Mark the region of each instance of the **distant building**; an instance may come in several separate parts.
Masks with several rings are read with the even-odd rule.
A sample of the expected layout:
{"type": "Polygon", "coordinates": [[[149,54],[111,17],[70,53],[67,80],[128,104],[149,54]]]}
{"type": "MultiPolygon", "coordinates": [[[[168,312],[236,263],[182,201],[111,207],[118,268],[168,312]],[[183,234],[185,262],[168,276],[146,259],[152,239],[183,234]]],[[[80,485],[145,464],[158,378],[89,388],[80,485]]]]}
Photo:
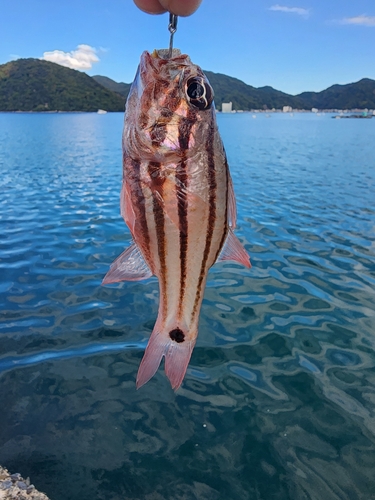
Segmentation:
{"type": "Polygon", "coordinates": [[[318,113],[318,109],[317,108],[313,108],[312,107],[311,112],[316,113],[318,113]]]}
{"type": "Polygon", "coordinates": [[[283,112],[285,113],[289,113],[293,111],[291,106],[283,106],[283,112]]]}
{"type": "Polygon", "coordinates": [[[231,113],[232,111],[232,102],[228,102],[230,103],[222,103],[222,112],[225,113],[231,113]]]}

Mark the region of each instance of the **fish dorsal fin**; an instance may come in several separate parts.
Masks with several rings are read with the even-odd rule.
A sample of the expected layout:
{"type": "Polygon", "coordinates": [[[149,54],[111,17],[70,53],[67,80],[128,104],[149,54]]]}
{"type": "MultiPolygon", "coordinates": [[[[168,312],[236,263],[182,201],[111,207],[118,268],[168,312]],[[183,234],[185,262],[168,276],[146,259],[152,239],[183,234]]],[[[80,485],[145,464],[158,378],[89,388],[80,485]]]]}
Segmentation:
{"type": "Polygon", "coordinates": [[[228,221],[230,228],[235,229],[236,225],[236,201],[234,192],[233,183],[231,178],[229,175],[228,190],[228,221]]]}
{"type": "Polygon", "coordinates": [[[134,242],[121,255],[114,260],[110,267],[110,269],[104,278],[102,284],[107,284],[125,281],[137,281],[152,277],[152,273],[144,259],[138,247],[134,242]]]}
{"type": "Polygon", "coordinates": [[[250,260],[249,256],[241,243],[230,228],[227,237],[222,250],[217,260],[217,262],[221,261],[232,260],[237,262],[249,268],[251,267],[250,260]]]}

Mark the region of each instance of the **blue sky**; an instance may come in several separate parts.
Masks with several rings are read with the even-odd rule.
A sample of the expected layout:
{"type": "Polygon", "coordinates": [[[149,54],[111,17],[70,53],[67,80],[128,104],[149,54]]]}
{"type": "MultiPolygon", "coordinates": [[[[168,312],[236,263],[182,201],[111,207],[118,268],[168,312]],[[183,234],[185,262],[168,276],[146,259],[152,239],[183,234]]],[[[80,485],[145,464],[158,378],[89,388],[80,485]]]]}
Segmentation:
{"type": "MultiPolygon", "coordinates": [[[[228,74],[256,87],[268,85],[293,95],[308,90],[320,91],[335,83],[346,84],[366,77],[375,79],[375,0],[278,0],[203,0],[202,6],[193,16],[179,19],[178,31],[175,36],[175,46],[189,54],[194,62],[207,70],[228,74]]],[[[101,74],[117,81],[132,82],[141,52],[166,47],[168,43],[168,15],[150,16],[138,10],[130,0],[0,0],[0,64],[21,57],[41,58],[47,52],[46,58],[79,67],[90,75],[101,74]]]]}

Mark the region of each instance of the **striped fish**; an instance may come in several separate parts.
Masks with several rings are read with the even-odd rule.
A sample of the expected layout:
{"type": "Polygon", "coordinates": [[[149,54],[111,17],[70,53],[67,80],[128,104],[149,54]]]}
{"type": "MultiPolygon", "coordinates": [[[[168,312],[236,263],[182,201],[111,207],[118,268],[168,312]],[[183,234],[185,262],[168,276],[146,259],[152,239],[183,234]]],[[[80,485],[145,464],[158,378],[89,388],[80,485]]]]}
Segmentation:
{"type": "Polygon", "coordinates": [[[167,51],[161,50],[142,54],[139,68],[127,101],[123,135],[123,182],[121,194],[121,213],[135,241],[113,263],[103,281],[104,284],[127,280],[140,280],[156,275],[159,281],[160,299],[158,316],[137,375],[137,387],[142,386],[155,374],[164,355],[165,370],[173,389],[178,389],[182,382],[197,338],[199,315],[209,268],[218,260],[234,260],[250,268],[250,258],[233,232],[236,224],[236,203],[224,148],[217,128],[212,88],[201,69],[192,63],[187,55],[183,55],[175,48],[170,59],[167,51]]]}

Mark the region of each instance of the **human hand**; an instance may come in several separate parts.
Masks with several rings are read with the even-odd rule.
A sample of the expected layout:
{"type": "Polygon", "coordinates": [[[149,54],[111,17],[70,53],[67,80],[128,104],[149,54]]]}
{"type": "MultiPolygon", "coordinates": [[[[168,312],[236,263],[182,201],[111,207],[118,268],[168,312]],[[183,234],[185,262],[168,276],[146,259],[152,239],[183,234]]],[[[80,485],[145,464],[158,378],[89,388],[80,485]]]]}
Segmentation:
{"type": "Polygon", "coordinates": [[[134,0],[135,4],[142,10],[148,13],[153,14],[160,14],[168,11],[178,16],[188,16],[195,12],[199,6],[202,0],[134,0]]]}

